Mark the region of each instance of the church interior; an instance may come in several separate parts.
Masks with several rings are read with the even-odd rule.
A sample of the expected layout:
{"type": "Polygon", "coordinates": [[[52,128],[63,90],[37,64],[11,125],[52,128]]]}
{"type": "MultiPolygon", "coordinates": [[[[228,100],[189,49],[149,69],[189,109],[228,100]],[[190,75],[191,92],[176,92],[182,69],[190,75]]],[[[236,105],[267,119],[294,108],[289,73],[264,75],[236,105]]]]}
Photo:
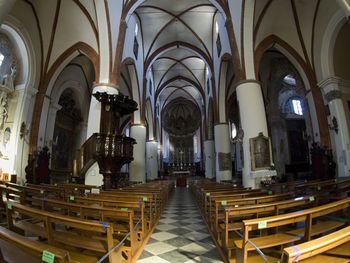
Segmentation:
{"type": "Polygon", "coordinates": [[[0,0],[0,187],[2,198],[0,204],[0,262],[167,263],[223,262],[227,263],[288,262],[350,262],[350,0],[17,0],[0,0]]]}

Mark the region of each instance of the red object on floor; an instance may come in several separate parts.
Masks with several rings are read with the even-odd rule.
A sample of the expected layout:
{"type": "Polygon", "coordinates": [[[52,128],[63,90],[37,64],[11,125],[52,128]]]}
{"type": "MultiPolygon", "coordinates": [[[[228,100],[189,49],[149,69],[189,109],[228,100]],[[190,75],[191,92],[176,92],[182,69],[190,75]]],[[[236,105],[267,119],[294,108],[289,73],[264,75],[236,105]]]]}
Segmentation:
{"type": "Polygon", "coordinates": [[[179,187],[186,187],[186,178],[184,177],[178,177],[176,181],[176,186],[179,187]]]}

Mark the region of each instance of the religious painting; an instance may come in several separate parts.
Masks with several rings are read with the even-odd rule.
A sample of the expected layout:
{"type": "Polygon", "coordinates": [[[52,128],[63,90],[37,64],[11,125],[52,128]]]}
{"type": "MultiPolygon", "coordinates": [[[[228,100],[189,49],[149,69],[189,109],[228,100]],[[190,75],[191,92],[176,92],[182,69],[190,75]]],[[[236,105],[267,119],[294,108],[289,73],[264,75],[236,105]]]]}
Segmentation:
{"type": "Polygon", "coordinates": [[[232,163],[231,160],[231,153],[225,153],[219,152],[218,155],[218,159],[219,171],[224,171],[231,170],[232,163]]]}
{"type": "Polygon", "coordinates": [[[249,139],[250,145],[250,150],[252,166],[251,168],[253,171],[257,170],[261,170],[270,169],[270,168],[272,161],[271,145],[270,138],[263,135],[262,131],[257,137],[251,138],[249,139]]]}

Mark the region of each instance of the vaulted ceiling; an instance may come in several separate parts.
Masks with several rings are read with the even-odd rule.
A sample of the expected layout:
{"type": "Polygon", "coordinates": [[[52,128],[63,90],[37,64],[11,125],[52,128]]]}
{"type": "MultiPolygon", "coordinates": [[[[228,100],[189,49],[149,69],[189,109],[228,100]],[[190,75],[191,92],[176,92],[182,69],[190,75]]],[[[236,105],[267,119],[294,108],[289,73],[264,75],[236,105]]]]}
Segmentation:
{"type": "Polygon", "coordinates": [[[174,1],[168,0],[156,1],[158,0],[147,0],[135,12],[140,21],[144,48],[146,70],[152,70],[154,80],[155,94],[155,99],[161,104],[163,109],[170,103],[177,101],[178,99],[192,101],[200,108],[204,102],[204,90],[206,73],[207,67],[211,68],[212,60],[212,51],[213,43],[212,39],[214,15],[216,14],[217,10],[208,0],[197,0],[193,1],[181,0],[174,1]]]}

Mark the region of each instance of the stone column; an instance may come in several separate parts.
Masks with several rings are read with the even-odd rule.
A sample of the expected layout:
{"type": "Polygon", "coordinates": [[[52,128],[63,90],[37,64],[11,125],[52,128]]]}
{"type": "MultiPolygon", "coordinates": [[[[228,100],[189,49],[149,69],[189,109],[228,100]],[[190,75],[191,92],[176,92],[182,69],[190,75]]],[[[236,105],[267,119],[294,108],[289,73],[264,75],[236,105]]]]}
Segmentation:
{"type": "Polygon", "coordinates": [[[216,181],[219,182],[223,181],[232,180],[232,172],[231,149],[231,144],[229,131],[229,127],[228,123],[221,123],[214,126],[215,147],[216,157],[216,181]]]}
{"type": "Polygon", "coordinates": [[[135,124],[131,126],[130,131],[130,137],[134,138],[136,140],[136,144],[134,145],[133,154],[134,159],[130,164],[130,170],[129,168],[130,176],[130,181],[142,182],[145,183],[146,181],[146,164],[145,160],[146,134],[146,127],[140,124],[135,124]]]}
{"type": "MultiPolygon", "coordinates": [[[[90,106],[89,113],[87,131],[87,139],[90,138],[93,133],[97,133],[100,132],[100,127],[101,107],[101,103],[93,96],[91,96],[90,106]]],[[[97,92],[106,92],[109,94],[117,94],[119,93],[117,87],[117,86],[110,85],[104,84],[96,84],[93,89],[93,95],[97,92]]]]}
{"type": "Polygon", "coordinates": [[[7,14],[9,14],[14,5],[16,1],[17,0],[0,0],[0,25],[2,24],[5,19],[7,14]]]}
{"type": "Polygon", "coordinates": [[[251,187],[255,188],[255,175],[251,168],[251,160],[249,139],[257,136],[261,131],[264,136],[268,136],[266,117],[264,103],[260,83],[255,80],[248,80],[241,83],[237,87],[237,98],[239,105],[240,116],[241,124],[244,134],[243,141],[243,150],[244,156],[243,171],[242,178],[244,187],[251,187]]]}
{"type": "Polygon", "coordinates": [[[146,153],[147,165],[146,163],[147,171],[147,180],[155,180],[158,176],[158,159],[157,161],[158,155],[158,151],[157,153],[158,147],[158,142],[153,140],[151,141],[147,141],[146,144],[146,153]]]}
{"type": "Polygon", "coordinates": [[[350,15],[350,0],[337,0],[338,3],[341,8],[349,19],[350,15]]]}
{"type": "MultiPolygon", "coordinates": [[[[94,133],[99,133],[100,131],[101,106],[101,103],[94,97],[96,96],[91,96],[90,106],[87,126],[86,139],[90,138],[94,133]]],[[[88,170],[85,175],[85,184],[95,185],[99,186],[103,184],[103,176],[99,172],[99,167],[96,161],[88,170]]],[[[102,83],[98,83],[100,84],[95,84],[93,90],[92,94],[99,92],[106,92],[109,94],[118,94],[117,86],[109,85],[102,83]]]]}
{"type": "Polygon", "coordinates": [[[215,145],[214,140],[206,140],[205,142],[204,140],[204,145],[205,163],[205,177],[209,179],[214,178],[215,176],[215,145]]]}
{"type": "Polygon", "coordinates": [[[319,85],[323,90],[324,96],[328,104],[330,112],[330,116],[328,117],[328,121],[332,131],[331,134],[333,138],[332,142],[334,143],[335,149],[335,160],[337,164],[337,169],[338,177],[350,176],[349,170],[350,166],[350,149],[349,132],[346,119],[346,115],[342,99],[341,100],[342,95],[341,88],[343,86],[350,86],[350,82],[343,81],[341,78],[335,77],[330,77],[319,83],[319,85]],[[333,120],[336,120],[337,131],[334,126],[333,120]]]}
{"type": "Polygon", "coordinates": [[[26,120],[31,120],[32,116],[34,101],[34,97],[38,90],[28,87],[23,84],[16,86],[15,91],[15,96],[17,99],[15,115],[12,134],[13,134],[14,144],[11,148],[15,149],[16,157],[13,161],[14,163],[10,166],[13,167],[13,173],[17,173],[17,182],[21,183],[25,181],[25,174],[24,169],[27,164],[27,161],[29,149],[29,139],[30,123],[26,120]]]}

